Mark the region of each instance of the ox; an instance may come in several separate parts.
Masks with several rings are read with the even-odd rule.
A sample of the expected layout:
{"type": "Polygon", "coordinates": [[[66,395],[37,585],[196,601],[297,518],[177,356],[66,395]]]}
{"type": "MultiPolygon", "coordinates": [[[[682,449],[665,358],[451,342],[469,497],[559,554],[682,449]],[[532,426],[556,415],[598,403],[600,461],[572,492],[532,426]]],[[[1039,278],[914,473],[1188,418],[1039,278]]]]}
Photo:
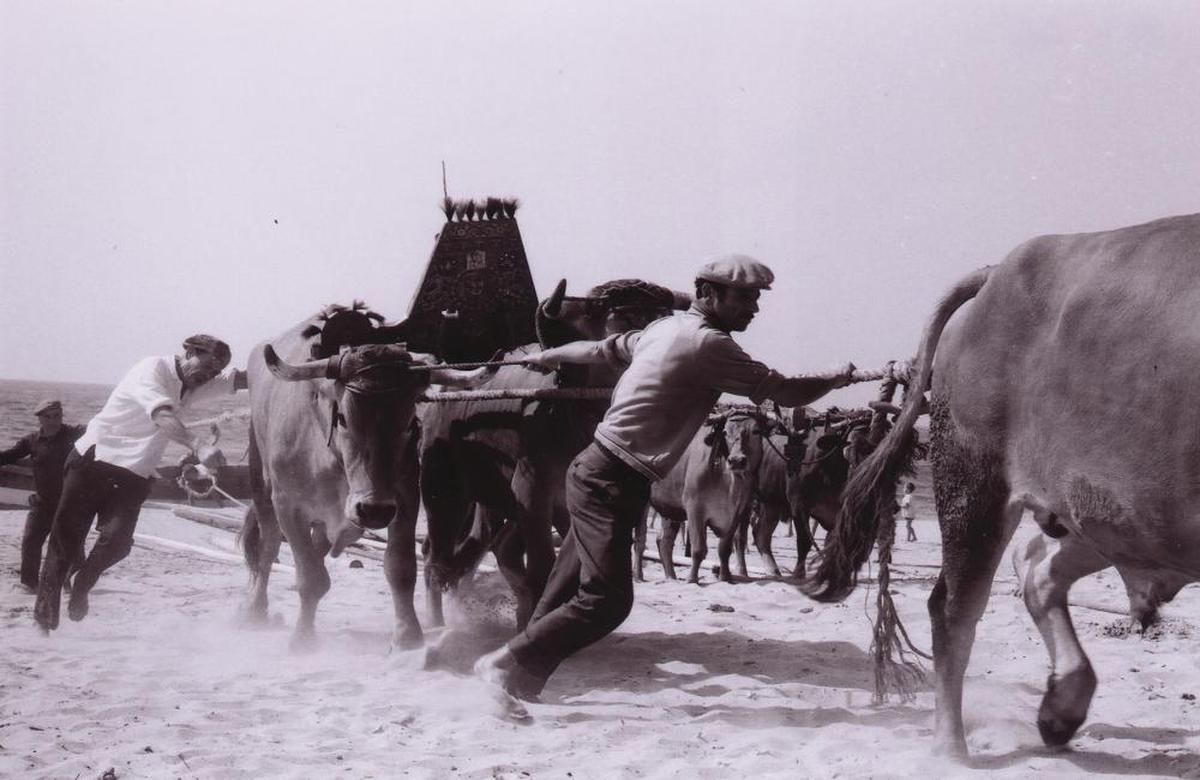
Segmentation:
{"type": "Polygon", "coordinates": [[[698,432],[680,460],[665,477],[652,485],[650,505],[663,518],[657,547],[666,576],[674,580],[673,548],[679,528],[686,523],[692,561],[688,582],[698,583],[700,568],[707,553],[707,531],[711,526],[718,538],[719,577],[722,581],[732,582],[729,559],[736,547],[739,574],[746,578],[745,542],[755,495],[756,475],[763,457],[763,436],[768,424],[766,416],[756,410],[736,408],[711,415],[698,432]]]}
{"type": "MultiPolygon", "coordinates": [[[[977,271],[956,284],[939,303],[923,335],[913,389],[931,388],[931,445],[934,485],[943,543],[943,568],[929,600],[936,674],[936,739],[939,750],[959,757],[968,754],[961,711],[964,672],[999,559],[1025,510],[1059,545],[1031,557],[1024,573],[1023,598],[1049,650],[1051,671],[1036,723],[1046,744],[1067,743],[1085,719],[1097,679],[1070,622],[1067,593],[1074,580],[1112,565],[1158,602],[1200,576],[1200,410],[1179,400],[1190,397],[1200,366],[1200,214],[1101,233],[1037,237],[1017,248],[1002,264],[977,271]],[[972,305],[950,322],[952,314],[968,300],[972,305]]],[[[820,599],[844,598],[851,590],[909,454],[921,392],[911,393],[893,432],[851,478],[844,507],[816,578],[820,599]]]]}
{"type": "Polygon", "coordinates": [[[842,493],[852,468],[870,451],[871,445],[863,434],[871,418],[860,415],[826,426],[817,436],[809,436],[806,429],[789,435],[773,434],[765,441],[757,485],[758,515],[754,528],[754,541],[768,573],[772,576],[782,575],[773,554],[773,535],[781,519],[793,523],[798,558],[790,576],[800,580],[806,576],[806,560],[814,544],[812,519],[828,532],[841,506],[842,493]]]}
{"type": "MultiPolygon", "coordinates": [[[[517,600],[517,625],[523,628],[545,586],[554,558],[551,527],[565,537],[569,522],[565,504],[566,471],[572,460],[591,440],[595,428],[608,408],[608,400],[485,400],[430,405],[421,412],[421,491],[429,529],[426,572],[429,611],[434,624],[443,624],[442,591],[455,585],[490,547],[517,600]]],[[[686,303],[684,296],[639,280],[618,280],[594,287],[585,297],[567,297],[565,279],[538,309],[537,328],[542,344],[524,346],[506,354],[507,361],[535,350],[584,339],[596,339],[642,326],[686,303]]],[[[490,390],[613,386],[618,374],[608,365],[567,366],[548,375],[521,367],[501,367],[481,389],[490,390]]]]}
{"type": "Polygon", "coordinates": [[[249,460],[253,503],[244,520],[242,545],[252,584],[243,615],[252,623],[266,620],[268,579],[282,539],[288,540],[294,559],[302,609],[291,640],[293,649],[304,649],[315,640],[314,620],[318,602],[331,585],[323,557],[337,556],[366,530],[389,529],[384,571],[392,591],[396,618],[393,646],[403,648],[422,644],[422,631],[411,602],[416,578],[415,529],[418,508],[416,430],[413,424],[416,399],[430,382],[468,387],[486,378],[484,371],[410,370],[416,364],[430,365],[431,358],[408,353],[402,344],[370,343],[392,339],[401,326],[379,327],[380,318],[358,308],[332,307],[252,350],[248,363],[251,411],[249,460]]]}

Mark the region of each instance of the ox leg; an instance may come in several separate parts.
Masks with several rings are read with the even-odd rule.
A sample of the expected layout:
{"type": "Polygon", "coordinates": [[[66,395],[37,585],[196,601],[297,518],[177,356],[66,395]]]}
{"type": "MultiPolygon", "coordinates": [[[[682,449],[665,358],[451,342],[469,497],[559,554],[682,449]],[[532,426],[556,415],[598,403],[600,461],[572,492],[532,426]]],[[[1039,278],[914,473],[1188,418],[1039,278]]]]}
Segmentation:
{"type": "Polygon", "coordinates": [[[523,629],[545,589],[556,557],[551,533],[555,508],[556,493],[550,486],[558,486],[565,491],[566,472],[539,464],[519,461],[511,483],[516,505],[512,507],[524,548],[524,592],[517,595],[525,599],[523,604],[519,599],[518,628],[523,629]]]}
{"type": "Polygon", "coordinates": [[[525,542],[515,526],[509,522],[500,532],[493,548],[496,561],[500,572],[509,586],[516,600],[515,614],[517,630],[521,631],[527,626],[537,602],[529,591],[527,570],[525,563],[525,542]]]}
{"type": "Polygon", "coordinates": [[[675,569],[673,561],[673,555],[677,536],[686,519],[683,515],[673,517],[667,514],[661,514],[660,529],[657,540],[657,546],[666,578],[672,580],[676,579],[675,569]]]}
{"type": "Polygon", "coordinates": [[[443,590],[449,582],[455,544],[459,533],[466,524],[472,502],[464,486],[452,477],[458,464],[450,456],[449,445],[439,442],[427,451],[421,469],[421,493],[426,512],[427,536],[425,555],[425,576],[427,609],[430,625],[436,627],[445,626],[443,606],[443,590]]]}
{"type": "MultiPolygon", "coordinates": [[[[398,490],[398,503],[396,515],[389,527],[384,563],[385,575],[392,594],[395,622],[390,645],[393,650],[408,650],[423,646],[423,632],[414,607],[414,597],[417,572],[416,547],[416,529],[419,501],[419,489],[417,485],[417,475],[414,471],[398,490]]],[[[415,467],[415,457],[412,462],[415,467]]]]}
{"type": "Polygon", "coordinates": [[[772,542],[774,533],[779,523],[781,512],[778,506],[764,502],[760,504],[760,509],[757,523],[754,528],[754,541],[765,569],[770,577],[781,577],[781,572],[773,554],[772,542]]]}
{"type": "Polygon", "coordinates": [[[633,561],[634,576],[637,582],[645,582],[643,562],[647,536],[648,518],[650,511],[648,504],[647,509],[643,513],[635,531],[633,551],[633,561]]]}
{"type": "MultiPolygon", "coordinates": [[[[976,624],[984,612],[998,563],[1024,509],[1020,503],[1008,504],[1008,490],[1001,477],[998,459],[983,457],[950,440],[934,456],[934,474],[943,546],[943,567],[928,603],[931,620],[936,684],[935,751],[961,759],[967,756],[962,710],[963,681],[975,637],[976,624]]],[[[939,438],[935,419],[935,443],[939,438]]]]}
{"type": "Polygon", "coordinates": [[[719,535],[718,544],[719,579],[724,582],[729,583],[733,582],[729,561],[734,549],[739,529],[736,523],[726,532],[719,535]]]}
{"type": "Polygon", "coordinates": [[[1043,638],[1050,656],[1051,670],[1037,720],[1039,731],[1044,742],[1052,746],[1065,744],[1075,733],[1084,720],[1097,684],[1096,676],[1074,630],[1068,607],[1068,591],[1076,580],[1110,566],[1111,562],[1071,534],[1055,546],[1042,546],[1024,559],[1024,571],[1021,577],[1024,601],[1043,638]]]}
{"type": "Polygon", "coordinates": [[[796,515],[791,522],[794,532],[797,554],[797,560],[791,575],[797,579],[803,579],[807,576],[806,569],[807,557],[813,546],[814,540],[807,512],[796,515]]]}
{"type": "Polygon", "coordinates": [[[748,579],[749,575],[746,560],[746,552],[749,532],[749,528],[751,520],[748,508],[740,521],[735,526],[733,534],[734,551],[736,555],[739,572],[740,576],[748,579]]]}
{"type": "Polygon", "coordinates": [[[315,616],[320,599],[327,593],[330,587],[330,579],[325,566],[324,557],[330,545],[322,530],[319,534],[310,529],[296,512],[292,526],[296,532],[287,534],[296,566],[296,581],[301,603],[299,617],[290,640],[290,648],[295,652],[304,652],[312,649],[316,643],[315,616]]]}
{"type": "Polygon", "coordinates": [[[268,585],[270,576],[282,542],[282,536],[273,508],[269,502],[255,502],[247,511],[241,536],[241,542],[245,559],[250,572],[250,584],[247,596],[241,611],[241,620],[248,625],[262,625],[268,623],[268,585]]]}
{"type": "Polygon", "coordinates": [[[688,579],[689,583],[699,584],[699,572],[707,553],[707,527],[703,507],[699,506],[688,507],[686,528],[691,547],[691,559],[692,563],[688,579]]]}

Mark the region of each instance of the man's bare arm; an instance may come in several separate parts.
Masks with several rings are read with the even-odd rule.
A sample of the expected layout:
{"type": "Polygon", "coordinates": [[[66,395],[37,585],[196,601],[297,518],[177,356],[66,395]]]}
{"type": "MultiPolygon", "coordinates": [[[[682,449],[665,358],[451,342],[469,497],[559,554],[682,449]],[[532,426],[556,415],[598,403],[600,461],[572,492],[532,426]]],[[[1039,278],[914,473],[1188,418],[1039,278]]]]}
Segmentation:
{"type": "Polygon", "coordinates": [[[793,407],[806,405],[822,397],[832,390],[847,386],[850,383],[855,366],[848,362],[834,378],[784,377],[768,396],[783,406],[793,407]]]}
{"type": "Polygon", "coordinates": [[[165,432],[169,438],[185,447],[190,451],[194,451],[196,442],[195,438],[180,421],[171,407],[164,406],[154,411],[152,419],[156,426],[165,432]]]}
{"type": "Polygon", "coordinates": [[[555,370],[563,364],[603,364],[609,360],[601,348],[602,342],[584,340],[572,342],[525,356],[522,361],[526,364],[549,370],[555,370]]]}

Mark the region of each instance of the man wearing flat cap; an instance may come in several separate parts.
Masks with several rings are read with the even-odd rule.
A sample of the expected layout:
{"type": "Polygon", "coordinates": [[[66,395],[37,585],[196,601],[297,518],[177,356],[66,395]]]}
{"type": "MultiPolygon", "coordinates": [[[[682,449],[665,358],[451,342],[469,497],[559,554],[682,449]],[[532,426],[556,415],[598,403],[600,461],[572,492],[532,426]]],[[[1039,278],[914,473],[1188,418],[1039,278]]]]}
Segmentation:
{"type": "Polygon", "coordinates": [[[760,292],[769,290],[775,276],[768,267],[749,256],[732,254],[711,259],[695,274],[696,301],[685,314],[658,319],[641,330],[614,335],[598,342],[575,342],[529,355],[526,364],[552,370],[565,363],[607,363],[626,368],[613,393],[611,406],[594,433],[594,440],[573,462],[567,475],[567,502],[572,524],[535,612],[523,632],[476,663],[475,670],[514,713],[521,707],[505,695],[535,696],[563,660],[610,633],[629,615],[633,602],[630,550],[633,532],[648,503],[651,483],[664,477],[683,454],[723,392],[747,397],[757,403],[770,399],[784,406],[801,407],[850,382],[853,365],[848,363],[834,379],[786,377],[748,356],[729,334],[745,330],[757,313],[760,292]]]}
{"type": "Polygon", "coordinates": [[[20,583],[31,592],[36,591],[42,556],[42,548],[50,532],[52,522],[62,489],[64,463],[74,443],[84,433],[84,426],[63,424],[63,407],[58,399],[41,401],[33,410],[38,422],[38,429],[20,439],[13,447],[0,451],[0,466],[18,462],[25,458],[29,458],[34,480],[34,491],[29,500],[30,507],[23,533],[21,546],[20,583]]]}
{"type": "Polygon", "coordinates": [[[229,368],[231,351],[224,341],[201,333],[184,340],[181,354],[143,358],[124,376],[67,456],[61,498],[54,518],[46,560],[42,568],[34,614],[36,622],[46,632],[58,627],[62,588],[70,561],[96,518],[99,537],[72,580],[68,613],[72,620],[82,620],[89,611],[88,595],[101,573],[129,554],[141,506],[150,491],[151,479],[169,442],[177,442],[205,463],[220,457],[211,447],[202,447],[181,420],[188,410],[246,387],[245,371],[229,368]]]}

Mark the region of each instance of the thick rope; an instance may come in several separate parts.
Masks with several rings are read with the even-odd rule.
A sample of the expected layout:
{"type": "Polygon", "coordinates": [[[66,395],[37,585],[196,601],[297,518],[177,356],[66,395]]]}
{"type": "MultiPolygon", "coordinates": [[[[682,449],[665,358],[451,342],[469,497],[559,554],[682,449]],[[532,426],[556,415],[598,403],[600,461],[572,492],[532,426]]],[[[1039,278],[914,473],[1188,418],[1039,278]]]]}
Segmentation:
{"type": "Polygon", "coordinates": [[[917,690],[925,681],[925,674],[920,664],[907,658],[907,649],[929,659],[913,646],[900,620],[890,593],[890,569],[895,530],[895,516],[889,512],[880,526],[876,542],[878,547],[877,612],[870,651],[874,661],[875,688],[872,703],[879,705],[886,702],[890,694],[894,694],[903,702],[913,702],[917,690]]]}
{"type": "MultiPolygon", "coordinates": [[[[884,499],[885,505],[876,506],[875,510],[880,519],[876,537],[878,572],[875,619],[870,653],[874,662],[875,686],[873,703],[882,705],[893,692],[903,702],[913,702],[917,690],[925,681],[924,671],[919,663],[906,657],[909,650],[927,659],[931,657],[914,647],[899,617],[890,590],[890,573],[895,532],[894,491],[888,491],[884,499]]],[[[886,412],[877,408],[873,415],[868,440],[876,447],[887,433],[886,412]]],[[[878,400],[883,404],[891,404],[898,381],[889,364],[889,374],[881,386],[878,400]]]]}
{"type": "MultiPolygon", "coordinates": [[[[603,388],[554,388],[428,392],[418,397],[419,403],[498,400],[606,400],[611,397],[613,387],[603,388]]],[[[908,364],[903,362],[890,362],[885,368],[874,370],[856,370],[851,374],[850,384],[875,381],[886,378],[904,384],[908,377],[908,364]]],[[[811,379],[832,379],[841,375],[838,370],[819,373],[798,375],[794,378],[811,379]]],[[[501,361],[497,363],[459,364],[469,366],[508,365],[512,362],[501,361]]]]}
{"type": "Polygon", "coordinates": [[[557,400],[561,399],[582,400],[607,400],[611,398],[613,387],[605,388],[549,388],[428,392],[418,397],[418,402],[435,403],[465,401],[504,400],[516,399],[527,400],[557,400]]]}

